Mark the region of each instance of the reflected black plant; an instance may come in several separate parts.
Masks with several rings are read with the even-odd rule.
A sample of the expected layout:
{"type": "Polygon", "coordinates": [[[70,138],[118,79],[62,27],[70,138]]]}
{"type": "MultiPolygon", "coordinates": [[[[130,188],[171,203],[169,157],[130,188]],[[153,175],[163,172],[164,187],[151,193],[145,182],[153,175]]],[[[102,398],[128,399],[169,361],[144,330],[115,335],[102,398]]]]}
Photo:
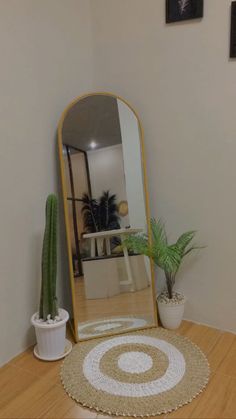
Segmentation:
{"type": "Polygon", "coordinates": [[[91,233],[109,230],[117,229],[121,228],[119,222],[120,218],[118,214],[118,209],[116,201],[116,194],[110,194],[109,189],[108,191],[104,191],[102,195],[98,200],[91,197],[87,194],[84,194],[82,198],[83,205],[82,208],[84,227],[87,233],[91,233]]]}

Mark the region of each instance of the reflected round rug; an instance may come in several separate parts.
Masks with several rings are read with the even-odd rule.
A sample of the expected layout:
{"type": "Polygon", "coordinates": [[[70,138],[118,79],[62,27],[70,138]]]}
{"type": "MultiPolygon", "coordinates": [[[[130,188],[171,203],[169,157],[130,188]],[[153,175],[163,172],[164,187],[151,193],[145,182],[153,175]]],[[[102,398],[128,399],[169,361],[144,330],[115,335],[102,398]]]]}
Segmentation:
{"type": "Polygon", "coordinates": [[[161,328],[157,328],[106,338],[98,339],[77,344],[73,349],[70,355],[64,360],[61,371],[61,380],[68,395],[85,407],[111,415],[124,416],[154,416],[174,410],[192,401],[206,386],[209,376],[209,366],[206,358],[199,348],[188,339],[161,328]]]}
{"type": "Polygon", "coordinates": [[[127,330],[145,327],[148,323],[153,325],[153,321],[150,317],[150,319],[142,317],[124,316],[112,316],[114,317],[105,318],[97,320],[92,320],[85,322],[79,324],[78,329],[79,338],[82,339],[88,338],[114,333],[121,333],[127,330]]]}

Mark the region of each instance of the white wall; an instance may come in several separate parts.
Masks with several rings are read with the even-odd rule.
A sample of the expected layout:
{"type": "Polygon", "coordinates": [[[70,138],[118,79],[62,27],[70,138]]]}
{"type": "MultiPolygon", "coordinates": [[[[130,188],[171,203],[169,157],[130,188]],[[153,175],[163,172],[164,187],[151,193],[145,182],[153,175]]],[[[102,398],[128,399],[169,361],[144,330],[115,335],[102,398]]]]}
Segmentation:
{"type": "Polygon", "coordinates": [[[145,203],[143,183],[141,154],[140,141],[140,136],[138,122],[136,116],[124,102],[118,100],[118,108],[122,141],[124,168],[129,214],[130,226],[133,228],[141,228],[146,232],[146,220],[145,203]]]}
{"type": "MultiPolygon", "coordinates": [[[[109,190],[111,194],[116,194],[117,200],[117,204],[123,200],[127,200],[125,180],[124,174],[123,155],[122,144],[109,147],[105,147],[97,150],[92,150],[87,152],[90,176],[92,194],[93,198],[97,199],[101,196],[103,192],[109,190]]],[[[126,227],[129,223],[129,217],[121,217],[120,221],[121,227],[126,227]]]]}
{"type": "MultiPolygon", "coordinates": [[[[62,111],[69,102],[83,91],[91,90],[92,59],[89,2],[85,0],[1,0],[0,27],[0,54],[1,58],[0,79],[0,113],[1,117],[0,134],[1,141],[0,156],[0,184],[1,194],[0,217],[0,327],[1,334],[0,355],[0,365],[23,350],[35,340],[30,325],[30,316],[36,311],[39,298],[41,249],[44,224],[44,205],[47,194],[57,190],[57,164],[55,142],[56,128],[62,111]]],[[[66,267],[59,277],[60,285],[68,279],[66,267]]],[[[62,268],[66,266],[66,258],[62,263],[62,268]]],[[[68,290],[68,281],[63,294],[68,290]]]]}
{"type": "Polygon", "coordinates": [[[236,78],[236,60],[229,61],[229,28],[230,0],[205,0],[205,15],[203,21],[192,21],[169,25],[165,25],[165,0],[98,0],[92,0],[94,46],[95,58],[95,90],[111,91],[120,95],[129,101],[137,108],[144,126],[152,214],[165,220],[172,240],[185,230],[194,228],[199,231],[198,242],[209,246],[197,255],[188,259],[179,275],[178,288],[185,292],[188,298],[186,310],[186,318],[221,328],[235,331],[236,323],[235,301],[236,295],[235,267],[236,199],[235,187],[236,181],[236,129],[235,106],[236,78]]]}

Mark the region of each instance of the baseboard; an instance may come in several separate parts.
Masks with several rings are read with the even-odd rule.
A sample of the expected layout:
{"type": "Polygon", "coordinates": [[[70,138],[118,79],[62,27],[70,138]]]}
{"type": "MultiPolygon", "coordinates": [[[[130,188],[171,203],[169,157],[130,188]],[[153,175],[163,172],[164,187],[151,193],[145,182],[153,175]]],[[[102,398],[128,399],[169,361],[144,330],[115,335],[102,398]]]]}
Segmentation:
{"type": "Polygon", "coordinates": [[[194,320],[184,317],[183,320],[188,321],[195,324],[200,325],[206,326],[211,328],[214,329],[221,331],[222,333],[226,332],[231,333],[236,335],[236,332],[232,330],[228,329],[222,329],[212,325],[206,322],[198,322],[195,320],[194,320]]]}

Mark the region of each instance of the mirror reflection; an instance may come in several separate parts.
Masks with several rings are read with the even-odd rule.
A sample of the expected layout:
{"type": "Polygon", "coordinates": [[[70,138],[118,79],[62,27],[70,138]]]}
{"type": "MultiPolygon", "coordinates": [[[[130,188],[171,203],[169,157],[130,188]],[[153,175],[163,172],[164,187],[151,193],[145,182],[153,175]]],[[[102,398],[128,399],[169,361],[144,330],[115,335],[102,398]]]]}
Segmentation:
{"type": "Polygon", "coordinates": [[[91,338],[105,334],[121,333],[130,329],[135,329],[156,325],[156,319],[152,272],[149,259],[142,255],[128,251],[122,242],[130,234],[147,232],[146,199],[143,176],[143,165],[139,122],[135,114],[125,102],[112,95],[94,94],[82,98],[69,108],[63,121],[61,132],[64,171],[66,187],[64,194],[67,216],[67,237],[70,245],[73,270],[71,274],[73,281],[72,289],[74,300],[74,322],[79,339],[91,338]]]}

